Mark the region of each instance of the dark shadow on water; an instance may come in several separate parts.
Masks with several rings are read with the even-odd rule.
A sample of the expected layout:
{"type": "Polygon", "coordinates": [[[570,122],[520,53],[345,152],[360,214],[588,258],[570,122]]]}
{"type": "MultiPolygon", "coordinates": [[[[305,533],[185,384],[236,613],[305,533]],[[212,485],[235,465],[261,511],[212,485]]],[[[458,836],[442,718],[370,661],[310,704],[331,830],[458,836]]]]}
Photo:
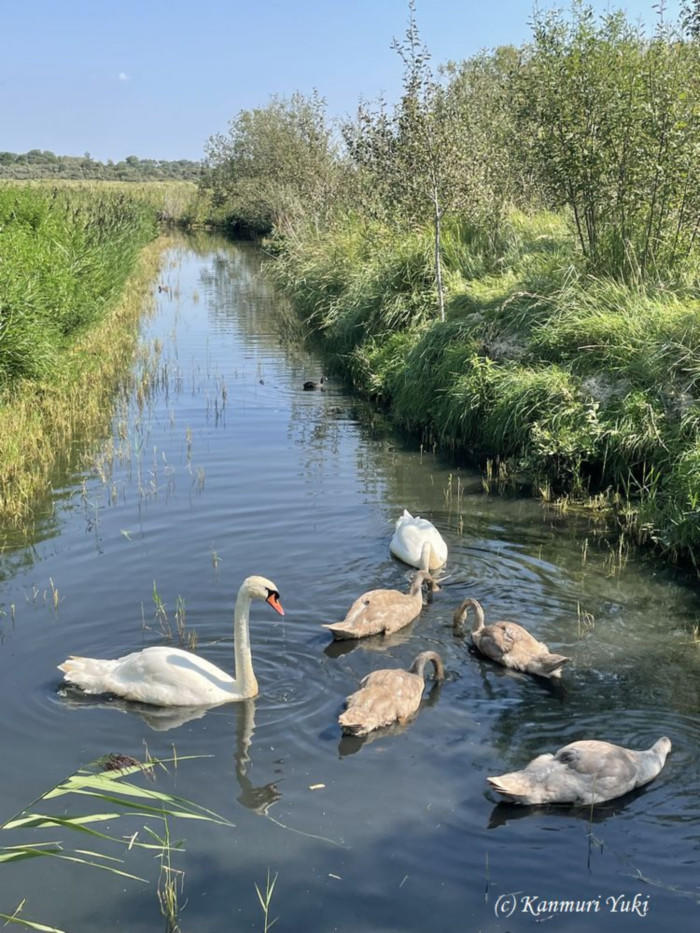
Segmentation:
{"type": "MultiPolygon", "coordinates": [[[[591,823],[602,823],[609,818],[620,814],[635,800],[647,793],[647,787],[640,787],[616,799],[593,805],[554,804],[534,805],[522,805],[505,802],[498,802],[491,811],[487,825],[487,829],[496,829],[518,820],[538,816],[574,818],[591,823]]],[[[495,795],[489,792],[488,796],[491,800],[495,795]]]]}
{"type": "Polygon", "coordinates": [[[357,649],[376,652],[383,652],[406,643],[411,638],[413,631],[413,622],[398,631],[388,635],[375,635],[357,639],[333,639],[324,649],[324,654],[330,658],[339,658],[357,649]]]}

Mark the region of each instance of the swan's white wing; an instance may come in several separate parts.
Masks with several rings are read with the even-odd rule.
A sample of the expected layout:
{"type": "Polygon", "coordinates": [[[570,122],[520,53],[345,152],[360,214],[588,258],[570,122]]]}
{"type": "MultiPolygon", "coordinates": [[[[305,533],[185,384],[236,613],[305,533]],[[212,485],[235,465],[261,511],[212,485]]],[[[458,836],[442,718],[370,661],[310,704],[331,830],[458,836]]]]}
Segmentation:
{"type": "Polygon", "coordinates": [[[219,703],[236,698],[235,681],[230,675],[203,658],[178,648],[155,646],[112,660],[106,660],[76,657],[70,658],[60,666],[66,681],[75,684],[88,693],[111,693],[125,699],[161,706],[193,706],[219,703]]]}
{"type": "Polygon", "coordinates": [[[430,543],[431,547],[430,569],[436,569],[446,562],[448,552],[446,543],[434,525],[426,519],[412,516],[405,510],[404,515],[396,522],[396,529],[390,543],[390,551],[397,557],[412,566],[420,567],[423,547],[426,542],[430,543]]]}

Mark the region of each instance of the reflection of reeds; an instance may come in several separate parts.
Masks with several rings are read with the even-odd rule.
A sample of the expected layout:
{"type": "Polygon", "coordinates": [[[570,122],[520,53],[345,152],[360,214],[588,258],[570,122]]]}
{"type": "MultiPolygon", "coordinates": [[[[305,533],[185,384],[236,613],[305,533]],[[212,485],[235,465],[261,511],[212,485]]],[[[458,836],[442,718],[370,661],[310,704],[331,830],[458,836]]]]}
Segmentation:
{"type": "Polygon", "coordinates": [[[581,638],[595,628],[595,619],[594,615],[584,610],[582,610],[580,602],[577,601],[577,632],[578,638],[581,638]]]}
{"type": "Polygon", "coordinates": [[[503,460],[499,458],[494,459],[488,458],[485,465],[482,475],[482,486],[483,490],[487,495],[494,491],[498,494],[502,494],[514,484],[508,473],[507,463],[503,460]]]}

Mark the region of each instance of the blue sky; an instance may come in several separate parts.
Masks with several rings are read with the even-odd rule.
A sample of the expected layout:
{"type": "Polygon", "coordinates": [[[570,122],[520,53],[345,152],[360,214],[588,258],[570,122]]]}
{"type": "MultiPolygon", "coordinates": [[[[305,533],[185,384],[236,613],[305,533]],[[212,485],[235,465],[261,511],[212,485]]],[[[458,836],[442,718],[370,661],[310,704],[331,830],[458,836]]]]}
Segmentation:
{"type": "MultiPolygon", "coordinates": [[[[393,36],[402,36],[407,22],[407,0],[154,0],[0,0],[0,150],[22,152],[34,147],[77,156],[88,150],[94,158],[119,160],[129,154],[157,158],[201,158],[207,137],[225,129],[230,118],[242,109],[264,106],[272,94],[310,93],[314,87],[326,98],[330,115],[342,117],[353,112],[360,97],[374,99],[381,93],[395,101],[400,89],[401,63],[390,47],[393,36]]],[[[527,42],[533,0],[417,0],[418,25],[435,63],[463,59],[483,48],[527,42]]],[[[593,7],[602,11],[622,5],[633,20],[653,21],[652,0],[624,0],[616,4],[594,0],[593,7]]],[[[540,0],[541,9],[569,4],[540,0]]],[[[670,15],[676,16],[678,0],[669,3],[670,15]]]]}

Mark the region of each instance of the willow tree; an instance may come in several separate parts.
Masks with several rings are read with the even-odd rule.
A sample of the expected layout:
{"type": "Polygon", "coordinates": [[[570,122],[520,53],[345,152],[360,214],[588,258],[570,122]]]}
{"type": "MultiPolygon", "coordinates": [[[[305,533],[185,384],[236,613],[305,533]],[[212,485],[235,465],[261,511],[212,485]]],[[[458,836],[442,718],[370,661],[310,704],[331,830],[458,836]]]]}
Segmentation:
{"type": "Polygon", "coordinates": [[[241,111],[230,121],[228,133],[211,136],[206,147],[206,185],[212,189],[215,204],[225,205],[233,217],[256,232],[266,232],[273,228],[289,234],[299,222],[322,221],[330,203],[336,170],[335,155],[331,131],[326,122],[325,101],[314,92],[310,97],[297,93],[288,98],[274,96],[265,107],[241,111]]]}
{"type": "Polygon", "coordinates": [[[700,86],[700,59],[698,43],[681,41],[677,29],[661,21],[650,40],[619,11],[597,19],[591,6],[576,2],[569,20],[558,12],[535,15],[533,42],[528,59],[520,72],[520,121],[522,138],[529,141],[534,166],[553,206],[569,206],[582,251],[593,269],[630,279],[658,277],[692,265],[691,253],[697,247],[700,200],[700,118],[697,103],[700,86]]]}

